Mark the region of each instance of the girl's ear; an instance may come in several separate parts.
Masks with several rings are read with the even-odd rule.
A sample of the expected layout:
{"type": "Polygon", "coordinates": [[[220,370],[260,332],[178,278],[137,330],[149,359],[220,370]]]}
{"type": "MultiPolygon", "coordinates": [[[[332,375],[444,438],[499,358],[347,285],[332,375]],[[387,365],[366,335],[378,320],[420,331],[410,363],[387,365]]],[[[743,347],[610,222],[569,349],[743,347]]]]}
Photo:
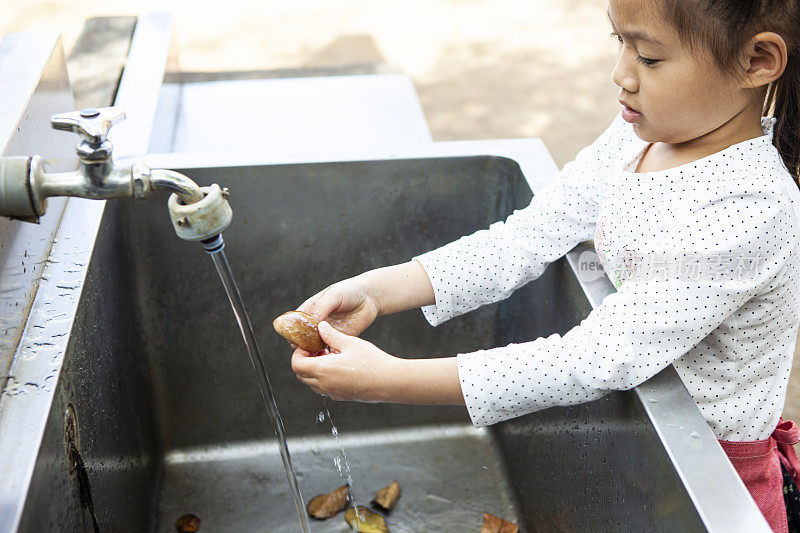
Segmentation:
{"type": "Polygon", "coordinates": [[[788,57],[786,43],[781,36],[773,32],[760,32],[750,39],[742,50],[741,59],[744,72],[743,83],[745,87],[752,88],[761,87],[777,80],[782,74],[785,69],[788,57]]]}

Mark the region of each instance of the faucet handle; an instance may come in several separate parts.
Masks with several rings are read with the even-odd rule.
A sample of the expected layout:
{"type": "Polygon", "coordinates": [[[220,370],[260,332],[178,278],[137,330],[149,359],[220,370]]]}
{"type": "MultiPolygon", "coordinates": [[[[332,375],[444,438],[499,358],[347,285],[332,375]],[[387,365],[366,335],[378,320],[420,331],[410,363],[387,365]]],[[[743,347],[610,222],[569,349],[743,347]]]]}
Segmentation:
{"type": "Polygon", "coordinates": [[[54,129],[73,132],[81,136],[82,140],[91,146],[98,146],[107,140],[107,136],[111,127],[125,118],[125,113],[121,109],[112,106],[101,108],[89,108],[77,111],[62,113],[51,116],[51,125],[54,129]]]}

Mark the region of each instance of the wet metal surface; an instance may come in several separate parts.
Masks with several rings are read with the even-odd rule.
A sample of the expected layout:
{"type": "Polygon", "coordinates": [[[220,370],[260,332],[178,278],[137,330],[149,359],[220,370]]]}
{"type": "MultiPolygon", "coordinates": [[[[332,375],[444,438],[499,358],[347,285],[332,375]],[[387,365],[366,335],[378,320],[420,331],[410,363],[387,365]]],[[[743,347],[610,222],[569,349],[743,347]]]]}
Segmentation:
{"type": "MultiPolygon", "coordinates": [[[[394,510],[385,517],[392,533],[416,533],[422,531],[478,531],[484,509],[517,522],[518,515],[500,457],[488,431],[479,431],[467,425],[450,425],[407,428],[369,432],[352,431],[342,439],[352,467],[359,504],[367,505],[379,490],[396,479],[402,488],[402,494],[394,510]]],[[[163,489],[159,506],[157,531],[169,532],[176,517],[190,511],[202,517],[204,526],[214,531],[269,531],[275,533],[294,533],[299,526],[292,522],[290,494],[283,487],[280,458],[272,441],[256,441],[249,444],[172,452],[165,457],[163,489]],[[208,489],[215,486],[226,486],[230,489],[224,493],[208,489]]],[[[331,460],[339,451],[329,435],[290,440],[301,483],[308,497],[330,491],[343,484],[331,460]]],[[[350,532],[343,512],[327,520],[311,522],[311,530],[317,532],[350,532]]]]}
{"type": "MultiPolygon", "coordinates": [[[[72,108],[73,104],[61,42],[58,34],[9,34],[0,39],[0,84],[2,100],[0,107],[0,152],[3,156],[41,154],[58,170],[71,170],[77,166],[73,142],[69,137],[49,128],[49,118],[51,114],[72,108]]],[[[42,218],[39,226],[0,217],[0,392],[5,387],[11,359],[20,340],[27,315],[32,305],[65,204],[65,199],[53,199],[47,216],[42,218]]]]}
{"type": "MultiPolygon", "coordinates": [[[[16,259],[27,258],[21,272],[2,272],[2,283],[16,282],[28,292],[0,312],[5,324],[14,323],[14,313],[19,313],[23,328],[11,362],[0,352],[0,385],[8,378],[0,400],[0,531],[46,531],[91,528],[88,515],[81,509],[81,486],[70,476],[64,436],[66,405],[73,404],[81,425],[80,450],[95,501],[100,493],[107,508],[119,508],[131,527],[151,522],[151,506],[138,495],[155,479],[153,433],[130,414],[138,408],[149,410],[149,395],[127,393],[127,386],[145,387],[147,382],[136,375],[136,359],[116,358],[136,332],[129,303],[124,299],[126,276],[110,276],[109,261],[120,265],[128,250],[114,246],[114,225],[99,226],[106,203],[79,199],[52,199],[40,226],[0,220],[1,256],[19,270],[16,259]],[[27,298],[32,299],[27,318],[22,310],[27,298]],[[112,398],[126,398],[122,404],[112,398]]],[[[0,45],[0,72],[13,78],[2,86],[3,104],[0,108],[0,124],[14,126],[4,154],[44,155],[50,168],[65,171],[76,167],[73,137],[50,128],[50,115],[74,108],[57,34],[6,35],[0,45]]],[[[138,97],[158,91],[160,76],[153,87],[143,80],[135,80],[138,97]]],[[[142,109],[132,101],[117,101],[133,112],[142,109]]],[[[149,131],[128,131],[128,137],[147,136],[149,131]]],[[[117,151],[123,156],[130,153],[122,146],[117,151]]]]}

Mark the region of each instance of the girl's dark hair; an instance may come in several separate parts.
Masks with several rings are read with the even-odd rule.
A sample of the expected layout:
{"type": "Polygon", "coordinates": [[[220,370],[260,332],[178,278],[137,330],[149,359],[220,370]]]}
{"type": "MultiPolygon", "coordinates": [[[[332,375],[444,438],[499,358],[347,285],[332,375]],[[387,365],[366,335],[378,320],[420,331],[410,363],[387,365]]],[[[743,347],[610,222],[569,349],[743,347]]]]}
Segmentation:
{"type": "Polygon", "coordinates": [[[768,87],[762,115],[776,117],[773,133],[773,143],[777,148],[787,168],[800,185],[800,0],[661,0],[661,5],[667,18],[690,46],[705,45],[723,71],[734,72],[738,64],[739,53],[750,38],[760,31],[771,31],[780,35],[786,43],[788,51],[788,59],[784,74],[768,87]]]}

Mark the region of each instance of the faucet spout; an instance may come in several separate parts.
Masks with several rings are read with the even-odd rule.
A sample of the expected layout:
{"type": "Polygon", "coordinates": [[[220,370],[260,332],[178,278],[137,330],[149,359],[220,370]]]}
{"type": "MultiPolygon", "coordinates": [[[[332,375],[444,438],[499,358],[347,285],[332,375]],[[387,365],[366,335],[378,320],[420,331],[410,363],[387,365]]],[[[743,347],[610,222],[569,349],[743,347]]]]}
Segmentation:
{"type": "Polygon", "coordinates": [[[151,169],[140,161],[128,166],[118,166],[113,163],[111,142],[107,138],[110,127],[124,118],[124,113],[116,108],[110,107],[59,114],[51,117],[51,125],[56,129],[77,133],[81,137],[76,149],[81,167],[71,172],[47,173],[41,156],[0,158],[0,215],[36,223],[45,212],[47,198],[61,196],[95,199],[131,198],[145,199],[154,191],[161,190],[171,192],[169,207],[174,226],[179,236],[187,240],[202,240],[215,236],[230,223],[232,215],[227,201],[228,191],[216,185],[201,188],[191,179],[181,173],[166,169],[151,169]]]}
{"type": "Polygon", "coordinates": [[[205,196],[198,185],[192,180],[186,176],[178,172],[166,169],[152,169],[150,172],[150,187],[154,190],[164,190],[172,192],[178,195],[184,204],[192,204],[202,200],[205,196]]]}

